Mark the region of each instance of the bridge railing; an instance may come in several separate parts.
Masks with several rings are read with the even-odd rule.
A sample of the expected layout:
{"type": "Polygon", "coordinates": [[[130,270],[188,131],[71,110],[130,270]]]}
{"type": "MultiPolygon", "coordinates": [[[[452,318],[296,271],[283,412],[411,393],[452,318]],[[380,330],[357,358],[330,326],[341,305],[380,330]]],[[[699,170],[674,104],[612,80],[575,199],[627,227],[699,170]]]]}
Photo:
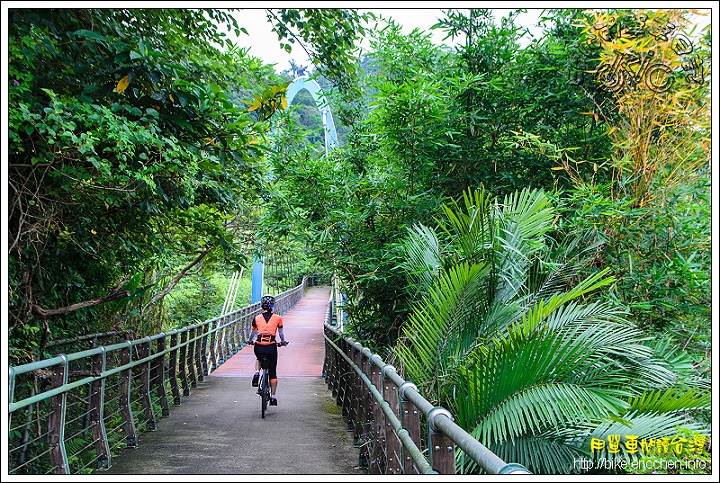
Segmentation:
{"type": "MultiPolygon", "coordinates": [[[[250,334],[250,323],[261,310],[259,302],[207,321],[156,335],[99,346],[19,366],[9,367],[8,474],[67,474],[90,473],[96,469],[108,469],[111,465],[111,455],[125,447],[136,447],[139,433],[155,429],[158,418],[169,415],[171,406],[181,404],[181,396],[188,396],[199,381],[244,346],[250,334]]],[[[283,314],[301,299],[308,281],[304,279],[299,286],[276,296],[275,312],[283,314]]],[[[84,337],[82,341],[69,345],[64,340],[62,345],[77,347],[78,343],[101,340],[95,337],[84,337]]]]}
{"type": "Polygon", "coordinates": [[[337,295],[332,293],[324,323],[325,359],[323,371],[328,387],[347,421],[348,431],[352,431],[354,445],[359,448],[359,464],[367,467],[370,474],[456,474],[456,451],[458,447],[483,470],[489,474],[530,474],[521,464],[505,462],[455,423],[449,411],[439,406],[434,406],[421,395],[414,384],[403,379],[392,365],[384,363],[380,357],[349,337],[345,337],[339,327],[343,325],[335,299],[337,295]]]}

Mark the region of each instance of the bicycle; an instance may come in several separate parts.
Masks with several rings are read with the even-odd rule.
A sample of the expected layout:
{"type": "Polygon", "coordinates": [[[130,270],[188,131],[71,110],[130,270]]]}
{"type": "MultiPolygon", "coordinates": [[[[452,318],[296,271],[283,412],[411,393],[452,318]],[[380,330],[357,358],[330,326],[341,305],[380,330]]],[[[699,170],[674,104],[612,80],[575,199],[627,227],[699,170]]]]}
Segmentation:
{"type": "MultiPolygon", "coordinates": [[[[258,383],[258,387],[257,394],[261,396],[261,417],[265,419],[265,413],[271,398],[271,390],[269,378],[269,357],[263,354],[260,358],[261,374],[258,383]]],[[[277,343],[278,348],[288,344],[288,341],[287,341],[277,343]]],[[[252,341],[248,341],[249,346],[255,343],[252,341]]]]}

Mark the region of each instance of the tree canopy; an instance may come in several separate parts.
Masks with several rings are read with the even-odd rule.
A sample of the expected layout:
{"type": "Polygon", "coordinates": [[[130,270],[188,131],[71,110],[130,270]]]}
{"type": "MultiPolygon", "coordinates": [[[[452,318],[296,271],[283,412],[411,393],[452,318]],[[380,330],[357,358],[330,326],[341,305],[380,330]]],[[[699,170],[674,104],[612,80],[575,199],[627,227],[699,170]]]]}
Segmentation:
{"type": "MultiPolygon", "coordinates": [[[[10,338],[13,357],[28,359],[50,339],[124,327],[128,321],[139,334],[161,329],[162,318],[151,314],[159,301],[184,276],[197,272],[210,260],[239,268],[251,254],[261,195],[267,191],[267,152],[272,113],[285,106],[270,102],[286,83],[269,67],[233,45],[226,32],[240,35],[242,30],[230,11],[213,9],[9,9],[9,57],[9,274],[10,338]]],[[[297,11],[286,9],[269,14],[282,16],[287,27],[298,24],[305,37],[292,37],[312,49],[319,62],[327,56],[337,59],[322,71],[340,81],[352,72],[346,63],[360,18],[354,11],[297,11]],[[339,40],[328,27],[340,14],[347,28],[339,40]],[[346,52],[340,59],[333,53],[337,48],[346,52]],[[301,22],[304,17],[313,21],[310,27],[301,22]]],[[[291,34],[276,24],[281,40],[291,34]]]]}

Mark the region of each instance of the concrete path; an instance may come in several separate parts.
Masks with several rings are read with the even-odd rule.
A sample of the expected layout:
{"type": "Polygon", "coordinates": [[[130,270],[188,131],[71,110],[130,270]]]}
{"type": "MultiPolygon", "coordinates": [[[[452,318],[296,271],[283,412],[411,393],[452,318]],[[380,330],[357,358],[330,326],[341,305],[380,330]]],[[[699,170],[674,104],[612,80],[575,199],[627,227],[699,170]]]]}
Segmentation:
{"type": "Polygon", "coordinates": [[[266,474],[285,475],[365,475],[366,471],[358,466],[359,450],[353,446],[352,435],[322,376],[324,353],[323,325],[330,293],[330,287],[310,287],[296,306],[283,315],[285,337],[291,344],[278,350],[278,406],[268,406],[265,418],[261,418],[260,398],[251,384],[255,361],[251,346],[247,346],[205,377],[178,406],[171,407],[171,415],[159,420],[155,431],[139,435],[137,448],[127,448],[111,460],[111,469],[95,472],[95,475],[143,474],[148,475],[266,474]]]}

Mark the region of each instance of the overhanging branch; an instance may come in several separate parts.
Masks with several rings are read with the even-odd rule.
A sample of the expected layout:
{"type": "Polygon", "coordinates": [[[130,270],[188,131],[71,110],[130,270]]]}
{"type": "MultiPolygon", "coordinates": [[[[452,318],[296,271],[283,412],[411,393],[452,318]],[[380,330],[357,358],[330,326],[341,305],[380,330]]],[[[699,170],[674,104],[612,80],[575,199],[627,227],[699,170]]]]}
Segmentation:
{"type": "Polygon", "coordinates": [[[35,304],[32,305],[32,313],[43,319],[54,316],[65,314],[104,303],[116,300],[130,296],[130,292],[121,288],[126,280],[120,282],[119,286],[112,291],[107,295],[102,297],[88,300],[60,308],[47,310],[35,304]]]}
{"type": "Polygon", "coordinates": [[[188,265],[181,270],[164,289],[157,294],[144,306],[143,311],[144,311],[149,307],[156,304],[174,288],[178,284],[181,279],[187,275],[190,269],[199,263],[211,252],[212,248],[208,248],[205,250],[201,251],[197,257],[188,265]]]}

